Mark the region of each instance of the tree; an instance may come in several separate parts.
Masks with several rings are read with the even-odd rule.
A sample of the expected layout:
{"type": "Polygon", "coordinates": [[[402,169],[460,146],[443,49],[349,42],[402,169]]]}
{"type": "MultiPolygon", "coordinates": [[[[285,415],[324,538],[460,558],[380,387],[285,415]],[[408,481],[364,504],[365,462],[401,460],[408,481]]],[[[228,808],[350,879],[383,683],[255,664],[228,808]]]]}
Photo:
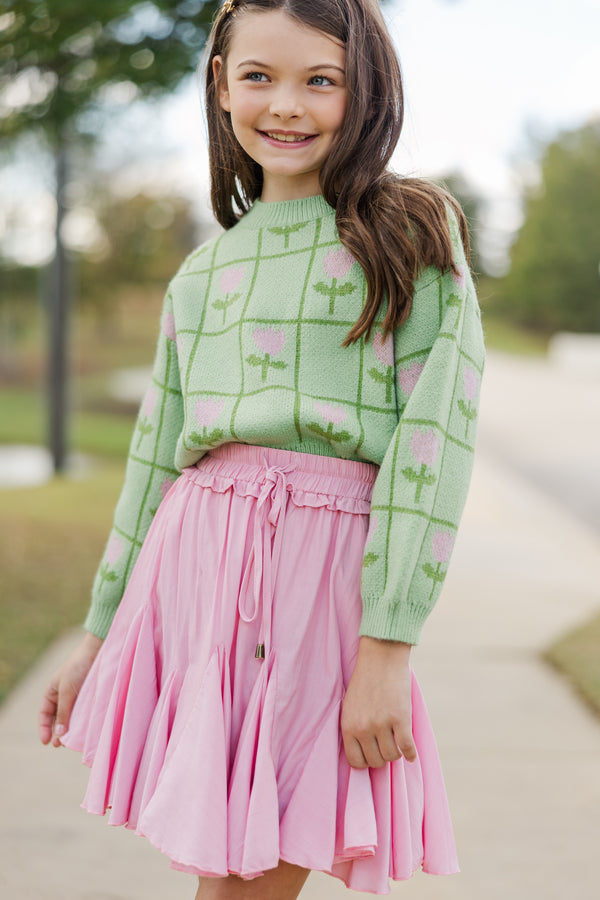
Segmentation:
{"type": "Polygon", "coordinates": [[[564,132],[545,148],[541,162],[541,177],[539,186],[529,191],[525,199],[525,219],[511,250],[511,267],[500,288],[500,299],[505,310],[523,324],[550,333],[559,330],[600,332],[600,247],[598,243],[598,211],[600,207],[600,118],[576,130],[564,132]]]}
{"type": "Polygon", "coordinates": [[[61,227],[65,211],[64,196],[68,178],[68,149],[85,136],[93,140],[101,119],[89,112],[99,112],[111,86],[127,83],[136,97],[156,96],[173,90],[184,77],[194,72],[217,4],[216,0],[145,0],[136,3],[129,0],[6,0],[0,18],[0,142],[33,130],[42,136],[56,160],[56,246],[50,307],[50,364],[49,368],[50,442],[56,471],[63,470],[65,462],[67,291],[67,258],[61,241],[61,227]]]}

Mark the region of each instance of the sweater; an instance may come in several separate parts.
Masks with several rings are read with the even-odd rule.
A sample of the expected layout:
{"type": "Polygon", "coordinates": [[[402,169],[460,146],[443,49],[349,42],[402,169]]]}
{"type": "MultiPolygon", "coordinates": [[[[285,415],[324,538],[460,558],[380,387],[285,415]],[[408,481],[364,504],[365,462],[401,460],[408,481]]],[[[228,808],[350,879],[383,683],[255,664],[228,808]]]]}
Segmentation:
{"type": "Polygon", "coordinates": [[[360,314],[367,293],[363,270],[338,240],[334,211],[320,195],[296,200],[267,203],[257,201],[235,226],[203,244],[185,260],[166,291],[152,376],[140,408],[129,451],[123,487],[115,511],[113,527],[93,585],[92,601],[84,627],[102,638],[106,635],[156,510],[182,469],[195,464],[209,449],[230,441],[370,462],[379,466],[372,493],[370,520],[362,567],[361,590],[363,613],[360,634],[414,644],[441,591],[470,480],[484,350],[478,304],[453,213],[447,209],[457,272],[425,267],[415,282],[412,313],[405,323],[384,339],[381,310],[371,337],[342,348],[341,343],[360,314]]]}

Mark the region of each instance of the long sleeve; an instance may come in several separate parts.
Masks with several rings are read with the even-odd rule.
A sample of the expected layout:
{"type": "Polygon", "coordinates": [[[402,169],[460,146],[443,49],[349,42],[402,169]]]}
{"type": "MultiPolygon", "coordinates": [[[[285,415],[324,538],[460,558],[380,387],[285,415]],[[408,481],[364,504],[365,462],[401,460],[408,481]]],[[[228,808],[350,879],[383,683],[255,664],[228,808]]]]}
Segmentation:
{"type": "Polygon", "coordinates": [[[364,555],[361,585],[363,612],[360,634],[416,644],[423,625],[441,591],[467,494],[473,462],[479,388],[484,364],[484,348],[479,308],[454,217],[449,217],[458,274],[429,269],[422,275],[414,297],[413,311],[408,321],[393,336],[399,422],[384,457],[373,490],[369,533],[364,555]]]}
{"type": "Polygon", "coordinates": [[[83,627],[102,638],[106,636],[157,508],[179,473],[174,462],[176,445],[184,424],[184,417],[171,293],[167,291],[162,312],[160,333],[158,339],[151,379],[139,411],[129,450],[123,487],[115,510],[113,526],[92,588],[92,602],[83,627]]]}

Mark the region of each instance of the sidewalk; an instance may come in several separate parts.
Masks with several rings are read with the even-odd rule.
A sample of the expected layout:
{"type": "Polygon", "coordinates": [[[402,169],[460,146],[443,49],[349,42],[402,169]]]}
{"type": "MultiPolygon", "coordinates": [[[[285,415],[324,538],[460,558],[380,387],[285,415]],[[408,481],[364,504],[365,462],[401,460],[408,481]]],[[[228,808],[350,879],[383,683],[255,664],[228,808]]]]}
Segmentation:
{"type": "MultiPolygon", "coordinates": [[[[600,556],[600,534],[523,476],[499,462],[502,416],[516,397],[500,389],[507,361],[490,359],[483,403],[480,450],[467,507],[442,599],[425,628],[424,641],[414,652],[413,664],[425,695],[438,740],[453,816],[462,874],[445,878],[417,874],[409,883],[393,885],[391,896],[422,900],[596,900],[599,882],[594,870],[600,832],[600,722],[585,709],[562,679],[539,661],[538,652],[562,632],[588,617],[600,604],[597,573],[600,556]]],[[[8,900],[192,900],[195,880],[168,869],[168,861],[143,840],[77,809],[84,792],[87,771],[74,753],[41,748],[35,737],[36,711],[44,683],[77,637],[71,634],[56,644],[0,711],[0,793],[4,807],[0,845],[0,899],[8,900]]],[[[312,874],[301,897],[310,900],[359,896],[327,876],[312,874]]],[[[554,376],[548,371],[545,383],[550,410],[554,376]]],[[[543,443],[543,415],[531,440],[543,443]]],[[[517,435],[524,453],[529,435],[527,429],[517,435]]],[[[581,422],[589,411],[587,394],[581,422]]]]}

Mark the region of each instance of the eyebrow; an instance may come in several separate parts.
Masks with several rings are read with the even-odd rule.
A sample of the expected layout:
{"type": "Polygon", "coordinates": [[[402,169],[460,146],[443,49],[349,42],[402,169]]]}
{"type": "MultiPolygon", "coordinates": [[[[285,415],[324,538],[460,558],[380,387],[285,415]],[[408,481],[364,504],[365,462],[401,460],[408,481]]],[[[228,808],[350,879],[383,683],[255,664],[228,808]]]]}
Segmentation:
{"type": "MultiPolygon", "coordinates": [[[[272,68],[269,64],[258,60],[249,59],[241,62],[236,68],[238,69],[250,65],[263,69],[272,68]]],[[[329,63],[324,63],[308,67],[306,71],[310,72],[323,69],[333,69],[338,71],[343,74],[345,74],[344,70],[336,65],[329,63]]]]}

